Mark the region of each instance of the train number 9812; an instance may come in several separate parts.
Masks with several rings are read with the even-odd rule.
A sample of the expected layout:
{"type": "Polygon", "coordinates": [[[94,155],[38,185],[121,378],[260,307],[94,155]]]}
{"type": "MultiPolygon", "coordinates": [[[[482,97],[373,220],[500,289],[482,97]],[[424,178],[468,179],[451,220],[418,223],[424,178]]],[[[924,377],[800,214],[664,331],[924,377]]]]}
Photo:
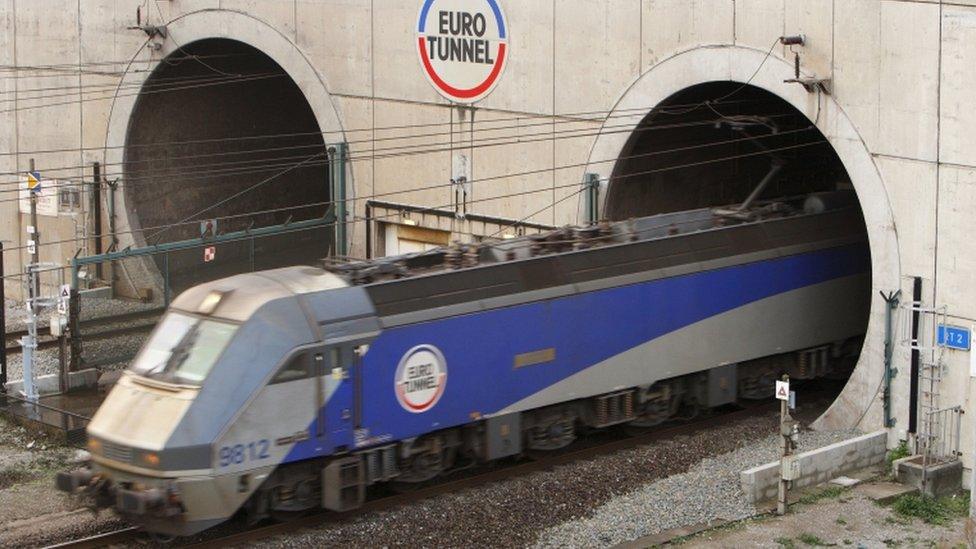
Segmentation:
{"type": "Polygon", "coordinates": [[[266,438],[258,441],[245,444],[239,444],[221,447],[219,451],[219,466],[224,467],[234,464],[240,464],[249,461],[253,461],[265,459],[270,457],[269,451],[270,443],[266,438]]]}

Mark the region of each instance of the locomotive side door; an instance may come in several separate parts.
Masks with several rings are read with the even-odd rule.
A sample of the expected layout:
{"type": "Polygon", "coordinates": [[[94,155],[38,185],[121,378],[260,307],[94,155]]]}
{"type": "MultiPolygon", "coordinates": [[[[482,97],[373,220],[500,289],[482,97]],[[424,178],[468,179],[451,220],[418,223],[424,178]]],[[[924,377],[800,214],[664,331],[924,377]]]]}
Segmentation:
{"type": "Polygon", "coordinates": [[[328,439],[332,448],[341,446],[352,449],[353,445],[353,433],[359,410],[359,403],[356,397],[359,380],[356,355],[351,344],[336,344],[326,348],[321,360],[316,359],[321,366],[317,384],[318,426],[315,434],[320,438],[328,439]]]}

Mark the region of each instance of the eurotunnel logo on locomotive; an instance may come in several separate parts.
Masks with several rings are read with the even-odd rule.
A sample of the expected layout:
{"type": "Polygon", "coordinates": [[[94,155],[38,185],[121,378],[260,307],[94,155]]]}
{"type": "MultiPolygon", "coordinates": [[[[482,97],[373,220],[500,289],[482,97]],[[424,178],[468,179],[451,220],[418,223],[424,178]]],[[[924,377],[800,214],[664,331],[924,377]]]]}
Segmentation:
{"type": "Polygon", "coordinates": [[[424,73],[434,88],[447,99],[460,103],[473,103],[487,96],[498,82],[506,64],[508,48],[507,26],[504,14],[497,0],[423,0],[418,19],[418,52],[424,73]]]}
{"type": "Polygon", "coordinates": [[[400,361],[395,374],[395,389],[397,398],[401,406],[408,411],[414,413],[422,413],[432,408],[437,403],[444,391],[447,380],[447,366],[443,355],[439,349],[431,345],[418,345],[408,351],[400,361]]]}

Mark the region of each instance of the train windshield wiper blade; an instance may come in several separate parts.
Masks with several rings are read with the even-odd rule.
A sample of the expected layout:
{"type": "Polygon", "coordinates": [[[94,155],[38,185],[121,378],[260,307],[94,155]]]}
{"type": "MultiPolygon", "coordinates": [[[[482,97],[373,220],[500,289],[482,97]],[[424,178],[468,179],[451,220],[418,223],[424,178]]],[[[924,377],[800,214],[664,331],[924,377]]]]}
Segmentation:
{"type": "Polygon", "coordinates": [[[199,324],[196,324],[186,333],[177,345],[173,348],[170,356],[165,363],[164,372],[171,372],[179,368],[187,360],[199,334],[199,324]]]}

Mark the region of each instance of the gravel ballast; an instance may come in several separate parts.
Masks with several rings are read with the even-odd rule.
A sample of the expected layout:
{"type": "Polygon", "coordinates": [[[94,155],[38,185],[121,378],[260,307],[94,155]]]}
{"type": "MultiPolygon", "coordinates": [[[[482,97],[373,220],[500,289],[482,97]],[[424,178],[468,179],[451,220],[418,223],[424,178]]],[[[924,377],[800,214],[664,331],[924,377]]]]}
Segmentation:
{"type": "MultiPolygon", "coordinates": [[[[743,470],[778,459],[780,438],[774,435],[753,444],[714,458],[707,458],[687,472],[653,482],[633,492],[614,498],[595,510],[592,516],[579,520],[571,521],[545,531],[535,547],[587,547],[612,545],[682,526],[705,523],[713,519],[736,520],[754,515],[757,511],[740,488],[739,473],[743,470]]],[[[831,432],[804,432],[800,440],[800,451],[806,451],[858,436],[858,431],[835,431],[831,432]]]]}
{"type": "MultiPolygon", "coordinates": [[[[440,496],[388,511],[367,513],[340,524],[329,525],[260,542],[260,546],[285,547],[327,546],[442,546],[446,547],[605,546],[680,524],[691,524],[717,515],[746,516],[754,511],[738,491],[738,471],[774,459],[777,449],[773,435],[778,423],[778,413],[741,419],[722,426],[591,459],[558,466],[553,469],[440,496]],[[637,508],[653,497],[667,502],[646,512],[637,508]],[[635,517],[630,525],[624,515],[635,517]]],[[[805,433],[802,448],[807,449],[853,436],[854,432],[805,433]]]]}
{"type": "MultiPolygon", "coordinates": [[[[121,357],[133,357],[148,336],[148,332],[118,336],[111,339],[84,341],[84,357],[89,361],[121,357]]],[[[158,308],[158,304],[112,299],[84,299],[82,318],[87,319],[104,318],[127,313],[158,308]]],[[[35,377],[58,373],[60,351],[56,348],[40,349],[36,355],[34,373],[35,377]]],[[[24,304],[5,299],[6,317],[5,331],[10,332],[26,329],[27,315],[24,304]]],[[[8,356],[8,381],[18,381],[23,379],[23,370],[22,355],[19,353],[8,356]]],[[[41,313],[38,332],[42,335],[49,333],[48,322],[50,311],[41,313]]],[[[118,370],[128,366],[128,359],[104,365],[103,370],[118,370]]],[[[131,324],[145,323],[146,319],[132,320],[131,324]]]]}
{"type": "Polygon", "coordinates": [[[77,501],[56,490],[54,476],[59,471],[72,468],[77,455],[77,451],[0,418],[0,547],[38,547],[63,542],[121,526],[123,522],[110,513],[93,514],[77,501]]]}

